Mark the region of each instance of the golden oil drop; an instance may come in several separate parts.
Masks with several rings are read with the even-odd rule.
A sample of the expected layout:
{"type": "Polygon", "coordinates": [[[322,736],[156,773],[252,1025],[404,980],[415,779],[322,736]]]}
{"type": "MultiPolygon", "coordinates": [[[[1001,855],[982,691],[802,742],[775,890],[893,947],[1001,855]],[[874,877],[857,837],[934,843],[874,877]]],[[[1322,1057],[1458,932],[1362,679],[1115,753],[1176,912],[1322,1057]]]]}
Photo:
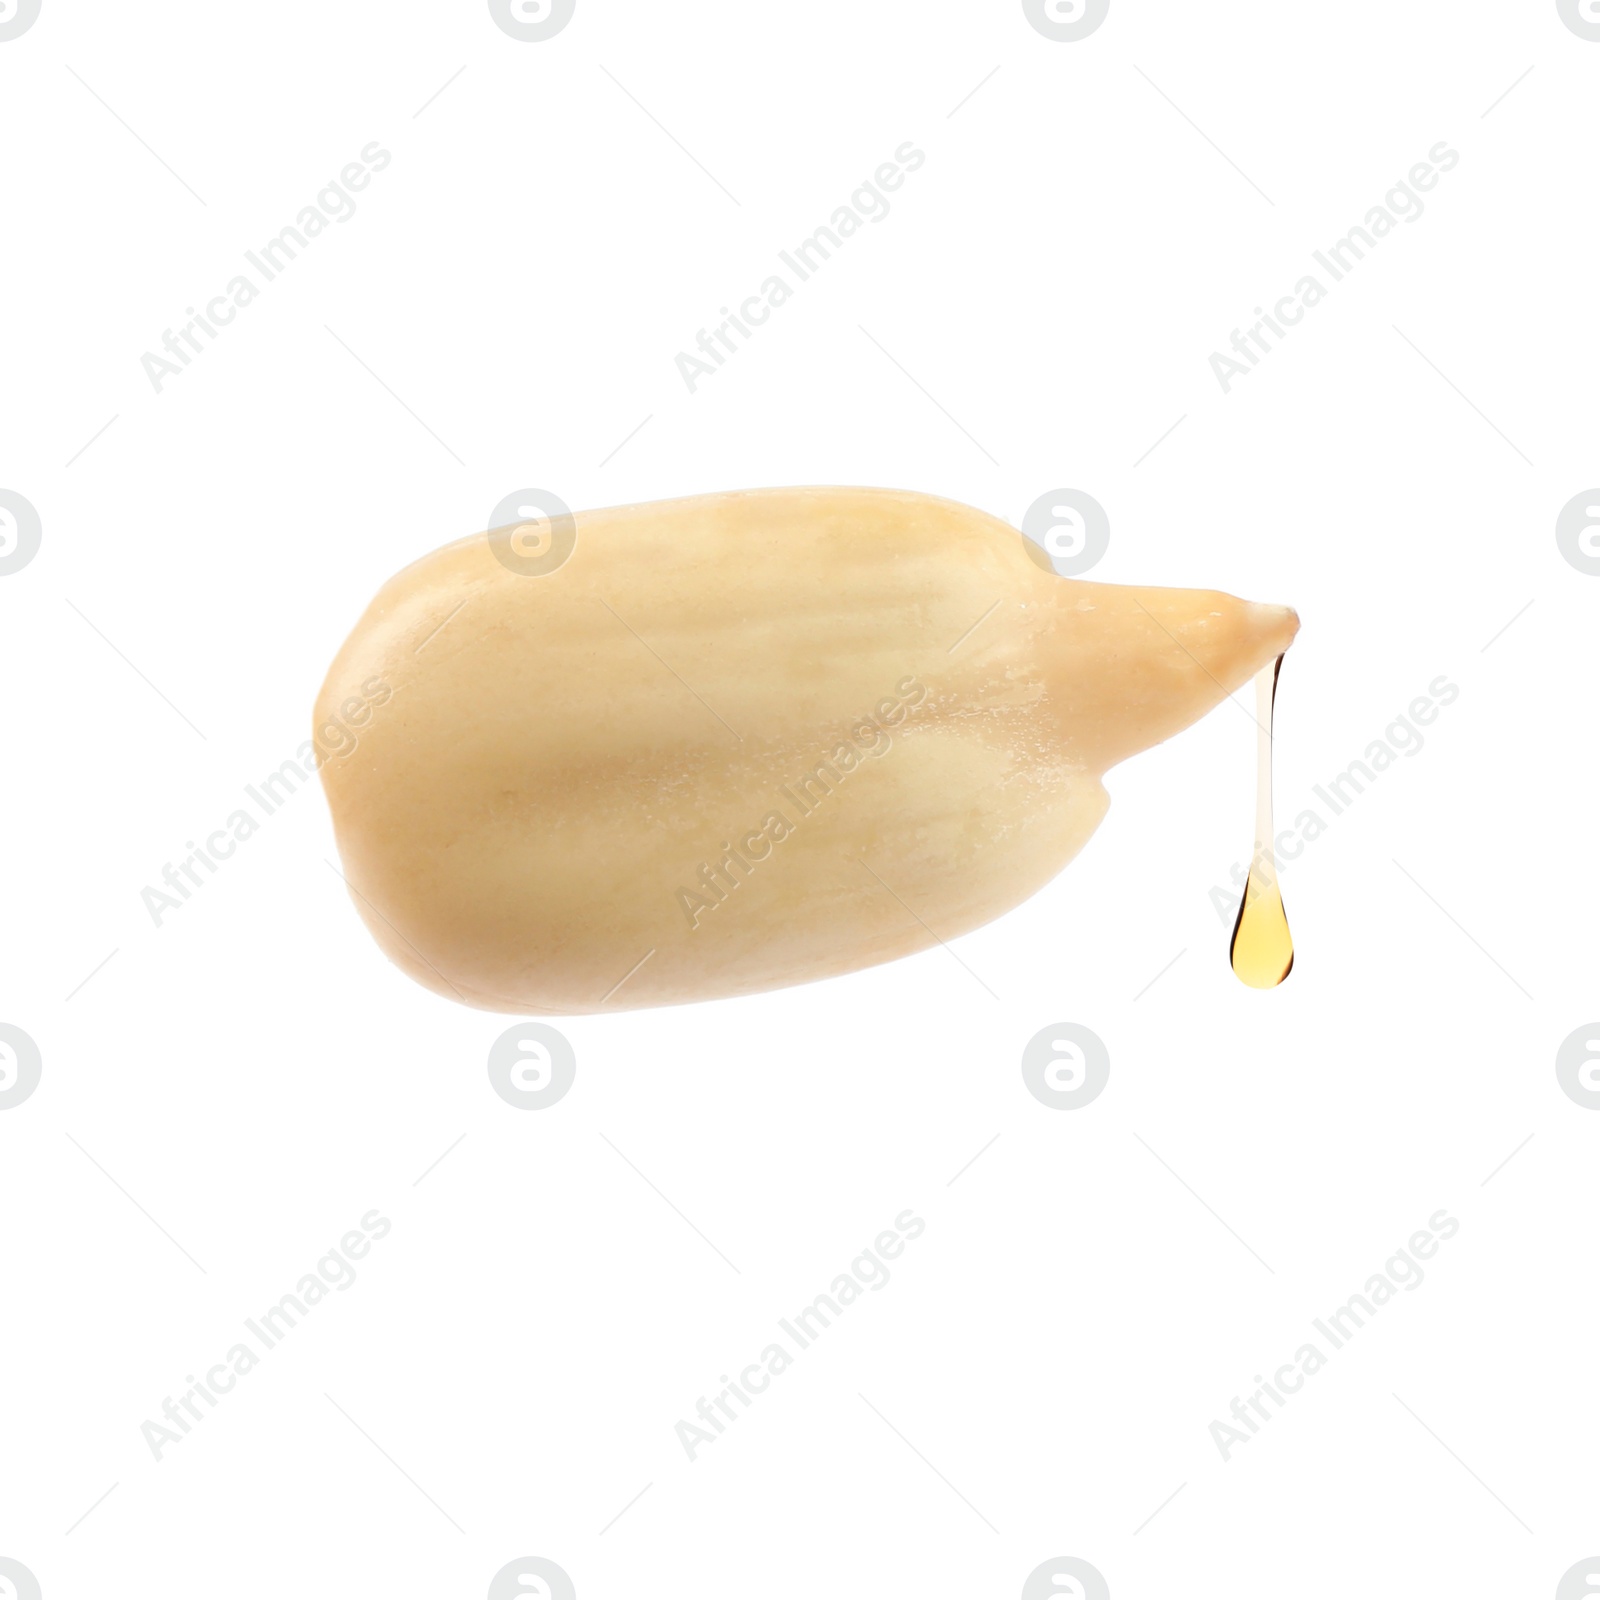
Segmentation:
{"type": "Polygon", "coordinates": [[[1273,718],[1277,677],[1284,657],[1280,656],[1256,676],[1256,718],[1258,725],[1258,755],[1255,851],[1230,944],[1230,960],[1235,974],[1247,985],[1264,990],[1281,984],[1293,967],[1294,950],[1278,881],[1273,842],[1272,780],[1273,718]]]}

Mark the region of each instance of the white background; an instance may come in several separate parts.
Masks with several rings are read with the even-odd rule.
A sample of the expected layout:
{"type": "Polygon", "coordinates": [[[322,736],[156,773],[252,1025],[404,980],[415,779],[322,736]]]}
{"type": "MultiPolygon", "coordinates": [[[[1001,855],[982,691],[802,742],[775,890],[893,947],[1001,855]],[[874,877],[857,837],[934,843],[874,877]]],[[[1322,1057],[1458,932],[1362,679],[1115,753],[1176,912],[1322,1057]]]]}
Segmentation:
{"type": "Polygon", "coordinates": [[[585,1600],[608,1596],[1014,1595],[1048,1557],[1092,1561],[1117,1596],[1553,1595],[1562,1572],[1595,1552],[1595,1114],[1561,1093],[1554,1051],[1596,1013],[1593,635],[1600,584],[1558,554],[1556,512],[1597,479],[1594,187],[1599,52],[1551,4],[1114,4],[1092,38],[1050,43],[1017,5],[587,1],[555,40],[516,43],[477,5],[45,5],[37,25],[0,49],[4,304],[0,482],[39,509],[42,551],[0,585],[5,764],[0,1017],[38,1041],[43,1083],[0,1121],[0,1546],[56,1600],[78,1595],[479,1594],[518,1555],[559,1561],[585,1600]],[[515,1111],[491,1092],[484,1057],[508,1021],[424,993],[384,962],[346,899],[320,792],[300,793],[158,930],[139,894],[302,743],[325,666],[382,579],[534,484],[579,508],[763,484],[872,483],[942,493],[1014,520],[1052,486],[1094,494],[1112,520],[1101,581],[1215,586],[1301,611],[1279,692],[1277,811],[1287,824],[1442,673],[1460,697],[1283,875],[1299,956],[1289,982],[1263,995],[1234,980],[1210,892],[1250,850],[1254,726],[1232,706],[1111,775],[1112,811],[1078,862],[1023,908],[960,941],[945,949],[801,991],[563,1023],[579,1059],[575,1089],[548,1112],[515,1111]],[[673,359],[909,138],[928,155],[892,203],[693,396],[673,359]],[[374,1206],[394,1223],[349,1291],[332,1295],[158,1465],[139,1430],[374,1206]],[[908,1206],[926,1234],[693,1465],[672,1430],[908,1206]],[[1461,1231],[1259,1436],[1224,1463],[1207,1430],[1442,1207],[1461,1231]],[[1444,139],[1460,165],[1228,396],[1207,361],[1444,139]],[[375,139],[390,167],[160,395],[139,362],[375,139]],[[1092,1027],[1112,1053],[1110,1087],[1081,1112],[1047,1110],[1022,1085],[1022,1045],[1058,1020],[1092,1027]]]}

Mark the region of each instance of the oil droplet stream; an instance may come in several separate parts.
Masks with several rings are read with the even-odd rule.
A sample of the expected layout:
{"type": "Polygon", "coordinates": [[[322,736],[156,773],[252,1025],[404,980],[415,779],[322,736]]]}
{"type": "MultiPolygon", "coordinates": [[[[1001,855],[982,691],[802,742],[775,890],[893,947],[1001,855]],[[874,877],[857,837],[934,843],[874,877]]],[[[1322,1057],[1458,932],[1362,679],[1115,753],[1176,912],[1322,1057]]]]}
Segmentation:
{"type": "Polygon", "coordinates": [[[1258,726],[1258,755],[1255,851],[1230,944],[1230,962],[1235,973],[1246,985],[1261,989],[1276,987],[1290,974],[1295,954],[1278,881],[1273,844],[1272,777],[1273,719],[1277,680],[1283,659],[1281,655],[1256,676],[1256,719],[1258,726]]]}

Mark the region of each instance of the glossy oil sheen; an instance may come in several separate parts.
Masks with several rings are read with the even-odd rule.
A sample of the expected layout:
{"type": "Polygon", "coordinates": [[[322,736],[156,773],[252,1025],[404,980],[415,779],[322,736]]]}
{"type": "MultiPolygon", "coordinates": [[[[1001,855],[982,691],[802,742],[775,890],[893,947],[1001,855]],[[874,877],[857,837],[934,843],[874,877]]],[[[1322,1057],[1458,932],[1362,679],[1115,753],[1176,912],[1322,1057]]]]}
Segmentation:
{"type": "Polygon", "coordinates": [[[1230,959],[1235,974],[1247,985],[1265,990],[1281,984],[1293,968],[1294,950],[1277,876],[1273,847],[1272,774],[1273,723],[1277,680],[1283,657],[1276,659],[1256,676],[1256,718],[1258,725],[1256,844],[1249,875],[1232,936],[1230,959]]]}

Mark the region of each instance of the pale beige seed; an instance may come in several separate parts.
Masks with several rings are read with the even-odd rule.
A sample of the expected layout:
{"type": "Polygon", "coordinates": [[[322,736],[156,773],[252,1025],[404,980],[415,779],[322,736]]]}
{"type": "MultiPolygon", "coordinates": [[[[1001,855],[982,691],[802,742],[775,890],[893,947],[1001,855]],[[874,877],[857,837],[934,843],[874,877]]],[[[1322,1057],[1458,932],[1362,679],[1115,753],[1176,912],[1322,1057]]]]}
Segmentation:
{"type": "Polygon", "coordinates": [[[379,944],[403,971],[438,992],[493,1011],[569,1014],[703,1000],[810,981],[908,955],[1000,916],[1050,880],[1082,846],[1106,811],[1105,770],[1188,726],[1287,647],[1298,626],[1294,612],[1207,591],[1123,587],[1062,579],[1029,558],[1018,532],[976,509],[906,491],[814,488],[731,493],[578,514],[571,558],[544,577],[510,571],[481,533],[432,553],[386,583],[337,656],[315,707],[318,730],[362,717],[353,750],[327,759],[321,771],[353,900],[379,944]]]}

